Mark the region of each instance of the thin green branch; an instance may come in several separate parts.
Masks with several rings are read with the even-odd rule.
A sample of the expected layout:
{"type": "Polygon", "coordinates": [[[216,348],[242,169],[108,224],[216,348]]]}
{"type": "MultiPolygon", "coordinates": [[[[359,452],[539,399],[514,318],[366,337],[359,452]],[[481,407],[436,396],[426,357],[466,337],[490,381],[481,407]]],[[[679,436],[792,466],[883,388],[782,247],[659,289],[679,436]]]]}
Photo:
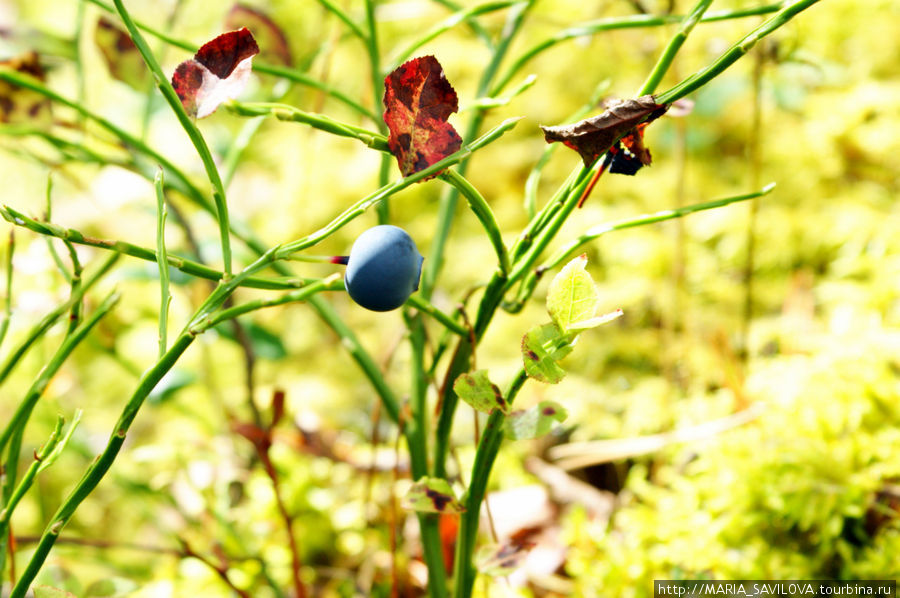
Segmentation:
{"type": "Polygon", "coordinates": [[[293,106],[277,103],[248,103],[232,101],[225,104],[226,108],[233,113],[243,116],[273,116],[279,120],[306,124],[320,130],[340,136],[357,139],[367,146],[382,152],[390,152],[387,142],[387,138],[384,134],[339,121],[328,116],[307,112],[293,106]]]}
{"type": "Polygon", "coordinates": [[[695,91],[716,77],[753,48],[758,41],[787,23],[795,16],[818,2],[820,0],[797,0],[781,9],[774,15],[753,30],[727,50],[708,66],[690,76],[665,92],[656,96],[656,100],[662,104],[671,103],[695,91]]]}
{"type": "Polygon", "coordinates": [[[468,22],[476,17],[510,7],[522,0],[501,0],[499,1],[489,2],[469,8],[461,8],[435,25],[419,38],[394,56],[391,63],[396,66],[407,60],[417,50],[440,35],[462,23],[468,22]]]}
{"type": "Polygon", "coordinates": [[[447,169],[439,177],[457,189],[466,199],[470,208],[482,225],[498,258],[498,264],[502,273],[507,273],[510,267],[508,255],[494,214],[487,202],[477,189],[464,177],[455,171],[447,169]]]}
{"type": "Polygon", "coordinates": [[[338,336],[342,344],[356,362],[377,393],[387,414],[395,424],[399,424],[401,418],[400,413],[400,401],[387,383],[379,367],[361,344],[352,330],[338,314],[330,303],[317,296],[313,296],[307,301],[325,322],[338,336]]]}
{"type": "Polygon", "coordinates": [[[68,300],[46,315],[28,331],[16,347],[10,352],[0,368],[0,385],[4,382],[12,370],[20,361],[24,355],[36,340],[45,334],[47,330],[60,320],[63,315],[70,310],[75,303],[81,301],[82,296],[98,281],[108,272],[119,258],[119,254],[113,253],[105,260],[96,273],[85,279],[75,295],[71,296],[68,300]]]}
{"type": "Polygon", "coordinates": [[[415,293],[407,300],[406,304],[422,312],[427,314],[443,325],[447,330],[459,336],[466,336],[470,333],[467,328],[447,314],[440,310],[431,303],[422,297],[419,293],[415,293]]]}
{"type": "Polygon", "coordinates": [[[120,297],[118,293],[114,292],[105,298],[95,311],[70,334],[66,337],[52,357],[47,362],[25,395],[8,423],[0,434],[0,454],[4,450],[13,435],[24,427],[34,407],[52,378],[75,348],[98,322],[104,316],[114,307],[120,297]]]}
{"type": "MultiPolygon", "coordinates": [[[[548,39],[536,45],[525,52],[511,65],[492,89],[490,95],[498,95],[525,65],[540,54],[558,44],[571,39],[590,36],[600,32],[620,29],[654,27],[680,22],[684,17],[680,15],[632,15],[632,16],[608,18],[588,22],[565,29],[548,39]]],[[[704,23],[756,16],[776,12],[782,7],[782,2],[752,8],[712,13],[700,20],[704,23]]]]}
{"type": "Polygon", "coordinates": [[[165,225],[167,213],[166,202],[163,186],[163,171],[160,169],[155,179],[155,184],[157,204],[157,260],[160,282],[159,335],[159,357],[165,354],[167,347],[168,312],[171,301],[168,258],[165,240],[165,225]]]}
{"type": "MultiPolygon", "coordinates": [[[[493,42],[490,35],[477,20],[467,20],[466,23],[472,30],[485,44],[489,48],[493,48],[493,42]]],[[[464,8],[452,0],[432,0],[435,2],[451,10],[458,12],[464,8]]]]}
{"type": "MultiPolygon", "coordinates": [[[[461,514],[459,532],[456,546],[454,579],[456,583],[454,598],[467,598],[471,595],[476,573],[473,561],[482,504],[486,491],[491,471],[504,437],[503,428],[506,416],[501,410],[494,410],[489,417],[477,448],[471,477],[464,500],[465,512],[461,514]]],[[[528,377],[523,367],[513,379],[504,395],[507,405],[512,404],[528,377]]]]}
{"type": "Polygon", "coordinates": [[[679,218],[695,213],[761,197],[770,193],[775,187],[775,183],[771,183],[759,191],[746,194],[699,203],[627,219],[594,227],[564,245],[541,265],[531,270],[523,280],[515,301],[507,307],[508,311],[518,311],[531,295],[544,272],[553,269],[582,250],[583,246],[610,232],[627,229],[679,218]]]}
{"type": "MultiPolygon", "coordinates": [[[[72,276],[56,249],[50,237],[45,239],[49,253],[59,272],[68,283],[72,283],[72,276]]],[[[53,179],[52,174],[48,173],[45,191],[45,214],[44,219],[49,221],[52,216],[52,195],[53,179]]]]}
{"type": "Polygon", "coordinates": [[[692,30],[700,20],[713,0],[699,0],[693,9],[681,22],[679,29],[669,42],[645,81],[637,95],[641,96],[653,93],[656,89],[692,30]]]}
{"type": "Polygon", "coordinates": [[[15,250],[15,229],[11,228],[8,236],[7,249],[5,257],[5,282],[6,290],[4,300],[4,315],[2,323],[0,323],[0,347],[6,337],[12,316],[13,268],[13,258],[15,250]]]}
{"type": "MultiPolygon", "coordinates": [[[[267,64],[256,60],[253,66],[254,72],[276,76],[303,85],[317,89],[333,97],[359,113],[376,121],[378,117],[369,110],[345,94],[318,80],[298,70],[279,65],[267,64]]],[[[139,21],[134,21],[136,27],[150,35],[172,46],[177,47],[193,54],[198,50],[198,46],[189,42],[175,38],[151,26],[139,21]]],[[[113,5],[101,0],[83,0],[93,4],[110,13],[115,13],[116,9],[113,5]]]]}
{"type": "Polygon", "coordinates": [[[114,0],[115,6],[134,43],[147,66],[154,76],[156,85],[169,105],[193,144],[202,162],[208,178],[213,188],[213,197],[216,209],[216,217],[219,227],[223,266],[226,280],[232,276],[232,262],[229,217],[225,189],[214,160],[206,142],[194,121],[187,113],[181,101],[128,12],[124,6],[123,0],[114,0]]]}
{"type": "Polygon", "coordinates": [[[318,0],[319,3],[327,10],[333,14],[346,25],[351,32],[362,41],[366,42],[368,36],[358,24],[350,18],[348,14],[330,0],[318,0]]]}
{"type": "Polygon", "coordinates": [[[286,293],[279,297],[268,299],[258,299],[225,309],[210,315],[202,323],[195,325],[191,328],[192,332],[198,334],[227,320],[233,319],[245,314],[265,308],[298,302],[305,302],[311,295],[324,291],[344,290],[344,286],[339,274],[335,273],[328,277],[309,283],[302,288],[286,293]]]}
{"type": "MultiPolygon", "coordinates": [[[[0,215],[9,222],[41,234],[56,237],[72,243],[100,248],[147,261],[159,263],[156,250],[132,244],[124,241],[101,239],[88,236],[74,229],[62,227],[54,223],[37,221],[8,206],[2,206],[0,210],[0,215]]],[[[170,266],[192,276],[217,281],[223,279],[224,273],[183,257],[167,253],[166,258],[170,266]]],[[[243,280],[243,286],[254,288],[280,290],[299,288],[307,281],[302,278],[277,278],[249,277],[243,280]]]]}
{"type": "MultiPolygon", "coordinates": [[[[438,221],[428,257],[425,263],[422,276],[421,291],[426,298],[430,298],[443,265],[445,248],[453,223],[459,192],[454,187],[443,194],[439,208],[438,221]]],[[[480,79],[475,97],[497,96],[500,94],[488,93],[492,82],[513,40],[520,29],[534,0],[528,0],[513,5],[508,12],[505,26],[498,42],[492,49],[491,58],[480,79]]],[[[467,140],[476,136],[481,129],[485,116],[485,110],[478,110],[472,115],[463,138],[467,140]]],[[[461,163],[458,169],[459,174],[465,176],[468,160],[461,163]]]]}
{"type": "Polygon", "coordinates": [[[317,231],[300,239],[283,245],[278,251],[278,258],[283,259],[297,252],[315,245],[384,199],[417,182],[433,176],[445,169],[460,162],[473,152],[496,140],[506,132],[515,126],[520,119],[508,119],[471,144],[430,166],[424,169],[385,186],[360,200],[342,213],[328,224],[317,231]]]}
{"type": "MultiPolygon", "coordinates": [[[[215,215],[215,208],[206,197],[187,177],[174,163],[139,139],[100,115],[92,112],[82,105],[59,94],[45,86],[38,80],[31,76],[9,70],[0,70],[0,80],[8,82],[15,86],[22,87],[38,93],[51,100],[74,110],[79,114],[93,121],[116,137],[125,145],[142,153],[174,175],[183,186],[185,195],[210,213],[215,215]]],[[[147,177],[152,180],[152,176],[147,177]]]]}

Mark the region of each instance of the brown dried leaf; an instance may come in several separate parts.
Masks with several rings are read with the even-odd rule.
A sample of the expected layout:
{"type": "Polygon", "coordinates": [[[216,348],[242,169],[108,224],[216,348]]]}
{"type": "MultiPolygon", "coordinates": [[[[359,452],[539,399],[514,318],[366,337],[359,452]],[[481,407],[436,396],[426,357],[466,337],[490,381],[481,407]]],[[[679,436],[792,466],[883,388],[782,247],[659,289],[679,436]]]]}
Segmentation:
{"type": "MultiPolygon", "coordinates": [[[[616,100],[609,103],[605,111],[599,115],[586,119],[574,124],[549,127],[541,127],[545,135],[545,140],[549,143],[560,141],[580,154],[587,167],[613,146],[617,140],[627,135],[641,123],[649,123],[665,113],[669,105],[657,104],[652,95],[645,95],[636,99],[616,100]]],[[[646,157],[649,161],[649,152],[646,157]]]]}

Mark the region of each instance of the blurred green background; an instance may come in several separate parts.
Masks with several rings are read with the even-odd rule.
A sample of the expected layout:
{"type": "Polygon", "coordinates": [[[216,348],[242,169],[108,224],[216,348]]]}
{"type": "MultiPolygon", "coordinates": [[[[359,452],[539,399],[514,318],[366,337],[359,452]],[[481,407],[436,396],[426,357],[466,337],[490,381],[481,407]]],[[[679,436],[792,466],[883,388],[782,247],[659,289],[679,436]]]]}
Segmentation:
{"type": "MultiPolygon", "coordinates": [[[[623,308],[625,317],[580,339],[559,385],[526,384],[516,406],[552,399],[566,406],[570,418],[547,440],[505,444],[491,488],[521,494],[509,517],[537,515],[542,553],[510,582],[485,578],[476,591],[493,596],[649,596],[654,578],[874,579],[900,577],[900,217],[900,5],[890,0],[826,0],[807,10],[693,97],[690,115],[663,117],[646,132],[655,163],[634,177],[604,175],[586,206],[566,222],[561,241],[607,221],[748,192],[774,181],[777,189],[754,204],[739,204],[674,221],[607,235],[588,248],[589,267],[608,309],[623,308]],[[716,420],[752,406],[758,416],[739,427],[609,461],[587,445],[567,478],[587,482],[613,510],[604,514],[553,494],[529,512],[528,488],[545,488],[548,480],[523,464],[535,456],[551,463],[561,454],[552,445],[660,434],[716,420]]],[[[248,421],[247,392],[264,412],[277,388],[285,391],[288,411],[272,451],[306,565],[303,576],[324,596],[390,595],[392,493],[395,429],[377,417],[376,397],[333,333],[303,304],[258,312],[246,322],[255,361],[248,391],[245,353],[228,328],[201,337],[145,405],[111,474],[79,509],[39,579],[80,596],[231,596],[212,568],[185,556],[185,546],[225,566],[233,582],[254,596],[275,596],[269,585],[288,586],[290,556],[269,480],[228,420],[248,421]],[[381,470],[367,475],[375,450],[381,470]]],[[[24,456],[43,443],[58,415],[84,409],[83,421],[65,454],[37,483],[12,520],[20,569],[46,521],[105,441],[137,378],[157,357],[157,266],[126,257],[88,298],[89,306],[115,284],[124,298],[52,381],[26,433],[24,456]]],[[[467,175],[494,209],[508,243],[524,228],[523,185],[546,145],[537,124],[560,124],[608,80],[607,97],[630,97],[638,89],[673,31],[675,26],[607,32],[561,43],[533,60],[512,82],[537,74],[535,86],[487,114],[486,126],[524,115],[514,131],[475,155],[467,175]]],[[[252,139],[229,187],[230,212],[272,245],[309,234],[376,187],[380,156],[358,143],[294,124],[268,120],[252,139]]],[[[0,59],[38,50],[51,88],[137,134],[203,182],[202,167],[182,130],[155,90],[150,98],[112,78],[92,35],[100,9],[73,0],[7,0],[0,4],[0,59]]],[[[44,212],[48,172],[53,172],[53,222],[99,237],[155,247],[156,206],[151,183],[114,165],[65,162],[39,137],[0,133],[2,202],[37,218],[44,212]]],[[[363,46],[317,2],[253,2],[284,30],[296,65],[368,106],[374,101],[363,46]]],[[[43,237],[17,229],[11,319],[8,345],[69,295],[43,237]]],[[[684,14],[690,2],[539,0],[510,51],[511,58],[575,23],[646,11],[684,14]]],[[[460,206],[433,302],[447,312],[492,274],[489,245],[473,215],[460,206]]],[[[401,397],[409,384],[408,356],[401,313],[374,314],[336,292],[327,298],[358,334],[401,397]]],[[[415,53],[437,55],[464,108],[450,120],[463,131],[488,51],[466,25],[458,25],[415,53]]],[[[521,314],[499,314],[478,352],[478,365],[505,381],[520,367],[519,339],[530,326],[544,321],[545,280],[521,314]]],[[[134,16],[196,44],[220,33],[228,2],[127,2],[134,16]]],[[[440,1],[381,1],[377,12],[384,64],[450,11],[440,1]]],[[[760,21],[760,17],[698,25],[661,86],[663,90],[704,66],[760,21]]],[[[391,200],[391,221],[407,229],[427,256],[443,185],[434,180],[408,189],[391,200]]],[[[0,421],[7,418],[65,332],[57,326],[32,350],[0,391],[0,421]]],[[[369,128],[376,126],[313,88],[293,86],[282,101],[369,128]]],[[[246,121],[222,109],[198,124],[218,157],[225,155],[246,121]]],[[[175,272],[170,322],[177,331],[210,287],[175,272]]],[[[218,264],[217,225],[207,214],[175,199],[205,257],[218,264]]],[[[537,197],[542,206],[580,159],[562,147],[546,166],[537,197]]],[[[400,522],[398,560],[410,595],[417,593],[417,541],[400,522]]],[[[376,221],[367,213],[314,249],[316,255],[346,255],[355,236],[376,221]]],[[[467,472],[473,455],[472,417],[465,407],[458,416],[456,457],[467,472]]],[[[114,158],[124,151],[89,123],[78,142],[114,158]]],[[[167,74],[189,54],[151,40],[167,74]]],[[[241,99],[264,99],[274,82],[256,76],[241,99]]],[[[169,251],[191,252],[179,226],[168,227],[169,251]]],[[[340,267],[302,263],[294,268],[304,276],[324,276],[340,267]]],[[[505,10],[478,19],[493,34],[503,28],[505,10]]],[[[72,110],[54,106],[56,124],[79,122],[72,110]]],[[[100,264],[101,251],[78,247],[83,264],[100,264]]],[[[752,2],[721,0],[711,11],[756,6],[752,2]]],[[[361,21],[362,2],[335,2],[361,21]]],[[[246,264],[253,256],[237,245],[236,258],[246,264]]],[[[239,300],[268,294],[241,290],[239,300]]]]}

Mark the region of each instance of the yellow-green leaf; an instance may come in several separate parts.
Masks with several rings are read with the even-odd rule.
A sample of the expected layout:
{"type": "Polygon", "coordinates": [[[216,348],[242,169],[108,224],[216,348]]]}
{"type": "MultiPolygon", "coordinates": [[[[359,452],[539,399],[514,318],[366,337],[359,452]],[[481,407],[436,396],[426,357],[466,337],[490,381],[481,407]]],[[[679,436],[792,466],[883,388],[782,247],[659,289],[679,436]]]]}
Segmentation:
{"type": "Polygon", "coordinates": [[[441,478],[423,477],[413,484],[401,502],[403,508],[419,512],[442,513],[460,513],[466,511],[456,497],[448,482],[441,478]]]}
{"type": "Polygon", "coordinates": [[[537,438],[546,434],[550,431],[554,423],[564,421],[568,415],[566,409],[554,401],[543,401],[537,405],[527,410],[517,410],[509,415],[504,424],[504,432],[507,437],[516,440],[537,438]]]}
{"type": "Polygon", "coordinates": [[[498,387],[490,381],[486,370],[478,370],[471,373],[465,373],[459,376],[454,383],[453,388],[457,395],[476,410],[490,414],[497,408],[504,413],[508,412],[509,406],[498,387]]]}
{"type": "Polygon", "coordinates": [[[582,321],[590,320],[595,316],[599,302],[599,294],[590,275],[586,272],[585,267],[587,260],[586,255],[582,254],[571,261],[554,277],[549,286],[547,300],[547,308],[553,320],[562,331],[567,332],[582,321]]]}
{"type": "Polygon", "coordinates": [[[530,329],[523,338],[521,347],[524,366],[527,374],[531,377],[543,382],[554,384],[558,382],[565,376],[565,372],[556,362],[566,356],[572,349],[569,341],[556,324],[550,323],[530,329]]]}

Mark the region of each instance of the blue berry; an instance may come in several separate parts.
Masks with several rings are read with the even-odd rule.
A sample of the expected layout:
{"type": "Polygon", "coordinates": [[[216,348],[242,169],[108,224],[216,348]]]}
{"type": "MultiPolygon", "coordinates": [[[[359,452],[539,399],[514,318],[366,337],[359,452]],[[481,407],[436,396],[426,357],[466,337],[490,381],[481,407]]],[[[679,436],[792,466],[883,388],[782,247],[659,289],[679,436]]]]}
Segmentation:
{"type": "Polygon", "coordinates": [[[367,230],[359,236],[353,245],[348,259],[345,277],[345,286],[351,298],[362,307],[375,311],[389,311],[400,307],[418,287],[423,259],[412,239],[404,230],[392,225],[379,225],[367,230]]]}

